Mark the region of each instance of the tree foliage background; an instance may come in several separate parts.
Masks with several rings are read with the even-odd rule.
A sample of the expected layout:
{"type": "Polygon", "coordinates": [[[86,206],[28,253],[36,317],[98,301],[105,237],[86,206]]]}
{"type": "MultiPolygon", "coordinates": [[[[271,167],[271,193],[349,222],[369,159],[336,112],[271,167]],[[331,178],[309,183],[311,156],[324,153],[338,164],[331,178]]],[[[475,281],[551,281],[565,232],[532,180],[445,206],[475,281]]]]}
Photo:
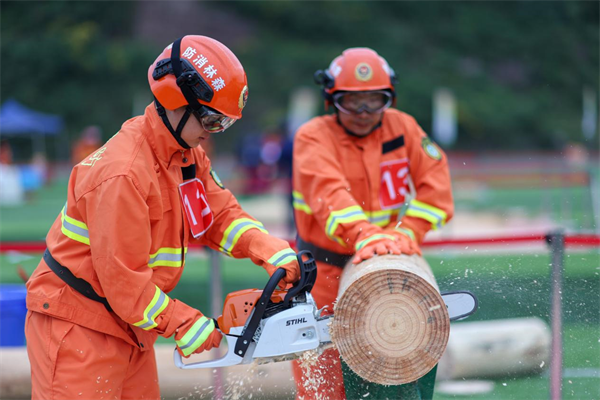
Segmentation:
{"type": "Polygon", "coordinates": [[[248,132],[276,127],[285,118],[290,93],[300,85],[318,89],[312,80],[314,70],[325,67],[347,47],[365,46],[373,48],[386,58],[398,75],[398,108],[413,114],[427,132],[431,129],[433,91],[439,87],[449,88],[455,93],[458,103],[459,137],[455,149],[558,149],[568,142],[581,142],[593,149],[598,147],[598,136],[586,143],[581,132],[582,90],[588,86],[598,97],[599,79],[599,3],[583,1],[495,2],[423,2],[361,1],[346,2],[258,1],[198,2],[115,2],[73,1],[31,2],[1,1],[0,57],[0,100],[15,98],[29,107],[64,116],[69,137],[74,138],[83,127],[93,124],[102,126],[106,139],[118,130],[120,125],[151,100],[146,78],[147,68],[161,50],[178,36],[186,34],[201,34],[214,37],[229,46],[242,62],[248,74],[250,95],[244,118],[219,139],[225,149],[238,137],[248,132]]]}

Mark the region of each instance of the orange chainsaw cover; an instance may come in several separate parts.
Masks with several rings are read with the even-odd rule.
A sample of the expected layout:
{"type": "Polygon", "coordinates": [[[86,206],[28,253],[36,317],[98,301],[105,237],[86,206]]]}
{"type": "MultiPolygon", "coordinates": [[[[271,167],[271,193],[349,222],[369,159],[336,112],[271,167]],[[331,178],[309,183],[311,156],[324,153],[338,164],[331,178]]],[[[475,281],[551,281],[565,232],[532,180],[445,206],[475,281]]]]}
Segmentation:
{"type": "MultiPolygon", "coordinates": [[[[247,320],[250,316],[263,291],[258,289],[247,289],[229,293],[226,298],[223,309],[223,314],[218,319],[218,325],[220,330],[225,334],[229,334],[232,327],[237,327],[244,326],[247,320]]],[[[287,291],[279,290],[274,290],[270,300],[274,303],[278,303],[282,302],[287,294],[287,291]]]]}

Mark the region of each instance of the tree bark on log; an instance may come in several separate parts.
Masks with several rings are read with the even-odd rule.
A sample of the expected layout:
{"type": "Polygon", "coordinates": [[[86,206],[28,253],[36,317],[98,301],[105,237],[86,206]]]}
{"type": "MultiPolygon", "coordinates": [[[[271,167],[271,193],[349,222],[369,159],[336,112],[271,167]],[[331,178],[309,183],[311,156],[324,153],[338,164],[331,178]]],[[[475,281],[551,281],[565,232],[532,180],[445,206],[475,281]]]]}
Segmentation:
{"type": "Polygon", "coordinates": [[[429,372],[438,362],[445,350],[449,335],[450,323],[447,311],[430,268],[426,261],[418,255],[387,255],[374,257],[356,265],[348,264],[342,273],[332,328],[332,339],[345,362],[357,375],[371,382],[387,385],[398,385],[414,381],[429,372]]]}

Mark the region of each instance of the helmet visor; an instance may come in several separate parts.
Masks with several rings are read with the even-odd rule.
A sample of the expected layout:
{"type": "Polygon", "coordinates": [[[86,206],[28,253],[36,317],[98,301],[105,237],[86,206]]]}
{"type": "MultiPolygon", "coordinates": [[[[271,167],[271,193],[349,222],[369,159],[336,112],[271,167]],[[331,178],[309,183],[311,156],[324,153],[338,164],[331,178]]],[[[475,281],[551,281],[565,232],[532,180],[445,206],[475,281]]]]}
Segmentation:
{"type": "Polygon", "coordinates": [[[338,110],[347,114],[358,114],[365,112],[373,114],[382,112],[391,106],[393,100],[392,95],[389,91],[380,90],[378,91],[346,92],[338,92],[333,95],[333,103],[338,110]]]}
{"type": "Polygon", "coordinates": [[[210,133],[216,133],[224,131],[235,123],[236,119],[232,118],[211,110],[204,106],[202,111],[193,111],[194,116],[195,116],[202,126],[204,130],[210,133]]]}

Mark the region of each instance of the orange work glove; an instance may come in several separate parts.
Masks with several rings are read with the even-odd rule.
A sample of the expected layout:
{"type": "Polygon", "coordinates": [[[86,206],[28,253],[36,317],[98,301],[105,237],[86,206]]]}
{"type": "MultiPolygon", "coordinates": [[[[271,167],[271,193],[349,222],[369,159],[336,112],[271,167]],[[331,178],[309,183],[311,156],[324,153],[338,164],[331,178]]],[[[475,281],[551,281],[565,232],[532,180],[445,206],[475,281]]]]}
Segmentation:
{"type": "Polygon", "coordinates": [[[422,255],[420,248],[418,244],[410,235],[414,236],[411,230],[407,229],[401,229],[403,230],[397,229],[388,229],[384,230],[385,233],[391,235],[395,236],[401,251],[403,255],[404,254],[410,255],[415,254],[422,255]]]}
{"type": "Polygon", "coordinates": [[[290,248],[288,248],[280,251],[270,258],[268,262],[264,266],[270,277],[277,269],[282,268],[286,271],[286,275],[278,284],[280,288],[285,289],[290,284],[294,283],[300,279],[300,269],[295,252],[290,248]]]}
{"type": "Polygon", "coordinates": [[[357,251],[352,261],[353,264],[357,264],[363,261],[371,258],[375,255],[379,255],[394,254],[398,255],[402,254],[401,248],[398,244],[395,236],[388,234],[375,234],[357,243],[356,247],[357,251]]]}
{"type": "Polygon", "coordinates": [[[186,329],[177,329],[175,336],[176,345],[177,350],[182,357],[188,357],[192,354],[198,354],[204,351],[210,350],[213,348],[219,347],[222,339],[222,333],[216,328],[214,320],[201,315],[201,317],[192,324],[190,328],[186,329]]]}

